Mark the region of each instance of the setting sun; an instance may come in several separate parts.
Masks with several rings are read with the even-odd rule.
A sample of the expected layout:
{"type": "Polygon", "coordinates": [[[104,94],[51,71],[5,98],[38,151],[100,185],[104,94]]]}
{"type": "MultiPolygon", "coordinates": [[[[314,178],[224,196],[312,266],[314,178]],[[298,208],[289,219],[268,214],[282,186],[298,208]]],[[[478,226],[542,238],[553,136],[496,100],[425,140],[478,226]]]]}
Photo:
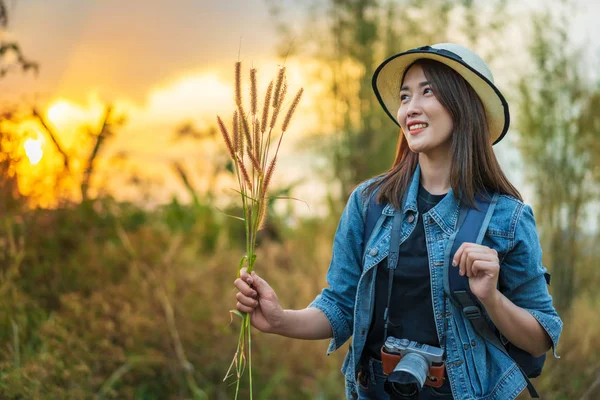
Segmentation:
{"type": "Polygon", "coordinates": [[[24,142],[24,146],[26,154],[31,164],[34,165],[38,164],[41,159],[43,155],[43,147],[42,149],[43,141],[40,137],[39,139],[28,139],[24,142]]]}

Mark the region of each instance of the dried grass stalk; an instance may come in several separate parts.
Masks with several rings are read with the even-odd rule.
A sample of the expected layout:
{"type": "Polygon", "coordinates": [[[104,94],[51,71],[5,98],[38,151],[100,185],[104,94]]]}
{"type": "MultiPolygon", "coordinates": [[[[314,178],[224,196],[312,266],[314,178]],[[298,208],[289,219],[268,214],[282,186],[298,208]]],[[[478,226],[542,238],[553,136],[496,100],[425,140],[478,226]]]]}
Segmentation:
{"type": "Polygon", "coordinates": [[[236,105],[240,108],[242,103],[241,94],[241,62],[237,61],[235,65],[235,97],[236,105]]]}
{"type": "Polygon", "coordinates": [[[235,161],[235,154],[234,150],[229,134],[225,125],[219,116],[217,116],[219,128],[221,132],[225,142],[226,146],[227,149],[231,158],[235,161]]]}
{"type": "Polygon", "coordinates": [[[261,141],[259,119],[254,119],[253,124],[254,149],[255,154],[257,158],[260,158],[261,146],[261,141]]]}
{"type": "Polygon", "coordinates": [[[282,132],[286,131],[291,119],[303,93],[303,88],[301,88],[296,95],[284,119],[284,121],[282,127],[282,132]]]}
{"type": "Polygon", "coordinates": [[[280,98],[279,97],[281,88],[284,81],[285,75],[285,66],[280,68],[276,82],[275,86],[275,90],[273,98],[273,108],[277,108],[279,106],[279,102],[280,98]]]}
{"type": "MultiPolygon", "coordinates": [[[[254,268],[256,257],[255,251],[257,230],[263,228],[267,217],[268,199],[267,193],[276,164],[283,135],[288,126],[302,95],[302,89],[297,93],[285,117],[275,152],[271,160],[269,154],[273,129],[283,105],[288,87],[285,78],[285,66],[279,69],[276,79],[269,83],[265,95],[261,119],[256,115],[258,110],[257,69],[250,69],[250,114],[246,114],[242,102],[241,62],[236,62],[235,67],[235,97],[236,109],[233,115],[233,135],[231,136],[222,120],[218,117],[219,128],[223,136],[227,149],[234,163],[242,200],[244,218],[238,218],[244,221],[246,232],[246,253],[239,262],[238,273],[245,266],[250,273],[254,268]],[[267,126],[271,128],[266,139],[264,136],[267,126]],[[249,159],[244,159],[246,151],[249,159]]],[[[250,399],[252,399],[252,362],[250,318],[249,314],[243,313],[237,349],[225,378],[237,376],[235,399],[238,399],[240,380],[247,362],[249,367],[250,387],[250,399]],[[228,374],[235,367],[234,375],[228,374]]]]}
{"type": "Polygon", "coordinates": [[[238,108],[241,121],[243,136],[244,134],[248,153],[252,153],[252,149],[253,141],[250,135],[251,135],[248,119],[247,115],[244,110],[242,106],[238,108]]]}
{"type": "Polygon", "coordinates": [[[260,162],[258,161],[258,157],[253,153],[248,153],[249,158],[254,169],[260,174],[261,172],[260,162]]]}
{"type": "Polygon", "coordinates": [[[264,195],[262,196],[266,195],[269,184],[271,180],[272,175],[275,168],[277,158],[277,154],[276,154],[271,162],[268,167],[263,181],[261,189],[261,193],[264,195]]]}
{"type": "Polygon", "coordinates": [[[257,112],[258,97],[257,90],[257,78],[256,76],[257,72],[256,68],[252,68],[250,71],[251,91],[251,112],[253,117],[255,117],[257,112]]]}
{"type": "Polygon", "coordinates": [[[287,90],[287,85],[285,82],[282,86],[282,87],[281,91],[277,97],[279,98],[278,102],[278,106],[274,108],[274,109],[271,120],[270,126],[271,130],[276,124],[277,119],[280,111],[283,100],[285,97],[287,90]]]}
{"type": "Polygon", "coordinates": [[[236,155],[237,163],[243,177],[243,179],[249,189],[252,190],[253,186],[247,170],[242,160],[239,156],[240,155],[236,155]]]}
{"type": "Polygon", "coordinates": [[[266,222],[267,210],[268,202],[266,198],[266,193],[267,192],[263,193],[263,197],[261,199],[261,205],[260,203],[261,208],[260,208],[258,216],[259,220],[258,226],[258,230],[260,230],[264,228],[266,224],[264,223],[266,222]]]}
{"type": "Polygon", "coordinates": [[[264,135],[267,125],[268,121],[269,110],[271,99],[273,87],[273,81],[271,81],[268,86],[267,89],[264,102],[263,109],[261,124],[261,131],[264,135]]]}
{"type": "Polygon", "coordinates": [[[240,149],[240,142],[239,123],[238,114],[237,110],[235,110],[233,116],[233,146],[235,153],[238,153],[240,149]]]}

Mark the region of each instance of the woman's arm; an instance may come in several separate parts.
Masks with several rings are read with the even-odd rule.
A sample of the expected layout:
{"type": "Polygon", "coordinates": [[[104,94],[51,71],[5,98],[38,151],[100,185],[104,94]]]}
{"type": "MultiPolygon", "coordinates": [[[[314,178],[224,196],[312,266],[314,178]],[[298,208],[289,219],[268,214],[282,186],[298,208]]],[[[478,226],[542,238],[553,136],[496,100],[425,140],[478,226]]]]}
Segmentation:
{"type": "Polygon", "coordinates": [[[552,298],[549,293],[545,277],[546,270],[542,264],[542,253],[532,211],[529,206],[522,204],[515,212],[514,220],[516,224],[512,247],[503,258],[501,269],[497,251],[488,247],[471,243],[463,243],[454,256],[453,265],[460,268],[460,273],[469,277],[469,287],[481,302],[490,318],[503,335],[513,344],[535,356],[539,356],[552,347],[556,358],[556,348],[562,329],[562,322],[552,304],[552,298]]]}
{"type": "Polygon", "coordinates": [[[328,285],[307,308],[300,310],[283,310],[273,289],[262,279],[253,272],[250,277],[244,268],[235,283],[239,291],[236,296],[238,301],[237,307],[239,311],[252,313],[251,324],[263,332],[274,333],[293,338],[310,339],[320,339],[333,338],[328,351],[329,353],[337,349],[352,336],[354,304],[358,282],[362,271],[361,265],[363,252],[364,207],[368,200],[363,194],[364,189],[371,181],[367,181],[356,188],[350,196],[335,234],[331,261],[327,276],[328,285]]]}
{"type": "Polygon", "coordinates": [[[250,276],[247,272],[246,268],[242,268],[240,277],[233,283],[239,291],[236,296],[238,301],[237,306],[238,311],[251,313],[251,322],[254,327],[266,333],[273,333],[293,338],[318,340],[334,337],[329,320],[321,310],[314,308],[308,308],[301,310],[283,310],[275,292],[268,283],[254,272],[250,276]]]}
{"type": "Polygon", "coordinates": [[[459,274],[468,276],[470,289],[482,303],[489,317],[502,334],[513,344],[535,356],[540,356],[550,349],[552,342],[545,330],[536,319],[526,310],[516,305],[512,302],[497,289],[498,280],[500,269],[497,251],[486,246],[470,243],[463,243],[457,251],[454,257],[453,266],[461,268],[459,274]]]}
{"type": "Polygon", "coordinates": [[[506,297],[500,291],[496,290],[494,295],[490,298],[482,302],[490,319],[509,342],[533,355],[537,358],[547,352],[552,347],[552,341],[548,334],[538,321],[526,310],[517,306],[506,297]]]}
{"type": "Polygon", "coordinates": [[[285,316],[280,327],[273,332],[281,335],[294,338],[311,340],[328,339],[333,337],[333,332],[329,321],[325,315],[321,310],[314,308],[307,308],[300,310],[285,310],[284,313],[285,316]]]}

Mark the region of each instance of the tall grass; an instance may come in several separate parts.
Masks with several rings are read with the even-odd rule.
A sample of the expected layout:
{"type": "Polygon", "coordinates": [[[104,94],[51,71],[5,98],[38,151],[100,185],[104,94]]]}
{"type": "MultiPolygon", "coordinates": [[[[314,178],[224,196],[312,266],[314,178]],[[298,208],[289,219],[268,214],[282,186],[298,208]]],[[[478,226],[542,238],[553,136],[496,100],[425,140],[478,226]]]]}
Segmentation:
{"type": "MultiPolygon", "coordinates": [[[[287,92],[286,71],[284,66],[279,69],[275,82],[271,81],[266,89],[260,121],[258,109],[257,69],[250,69],[250,113],[244,108],[242,96],[242,64],[238,61],[235,65],[235,109],[233,113],[231,134],[221,116],[217,116],[218,125],[228,152],[233,162],[238,183],[243,213],[243,217],[231,216],[244,222],[246,245],[246,252],[239,262],[237,276],[245,266],[249,273],[253,271],[256,259],[256,241],[257,233],[264,224],[268,202],[268,190],[276,164],[281,142],[289,126],[292,117],[300,101],[303,91],[302,87],[294,97],[284,118],[277,144],[273,152],[272,140],[275,132],[279,115],[283,107],[287,92]]],[[[250,399],[253,399],[252,380],[252,349],[250,317],[247,313],[242,314],[234,310],[230,312],[239,315],[242,319],[236,351],[224,381],[233,375],[231,370],[235,370],[236,386],[235,398],[238,398],[240,382],[247,362],[249,375],[250,399]]]]}

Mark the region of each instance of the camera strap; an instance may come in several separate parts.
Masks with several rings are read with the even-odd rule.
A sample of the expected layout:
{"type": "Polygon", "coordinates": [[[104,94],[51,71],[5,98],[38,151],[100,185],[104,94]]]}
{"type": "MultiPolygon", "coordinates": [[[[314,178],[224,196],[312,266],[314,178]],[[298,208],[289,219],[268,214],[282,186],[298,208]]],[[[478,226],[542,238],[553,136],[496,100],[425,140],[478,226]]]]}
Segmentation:
{"type": "Polygon", "coordinates": [[[402,226],[403,216],[402,212],[396,211],[394,215],[390,243],[390,248],[387,265],[389,273],[387,302],[384,314],[384,344],[388,336],[387,334],[389,322],[389,311],[390,307],[393,283],[394,273],[398,263],[400,242],[401,226],[402,226]]]}
{"type": "MultiPolygon", "coordinates": [[[[391,299],[393,284],[394,273],[398,263],[400,243],[401,229],[403,218],[403,214],[398,210],[394,215],[392,225],[392,229],[390,241],[390,248],[387,265],[389,274],[388,281],[388,289],[387,302],[384,314],[384,337],[383,342],[385,343],[388,337],[389,315],[389,311],[391,303],[391,299]]],[[[448,320],[446,310],[446,295],[444,292],[443,304],[444,326],[444,332],[441,336],[440,347],[444,350],[443,354],[444,360],[446,356],[446,333],[448,329],[448,320]]]]}

